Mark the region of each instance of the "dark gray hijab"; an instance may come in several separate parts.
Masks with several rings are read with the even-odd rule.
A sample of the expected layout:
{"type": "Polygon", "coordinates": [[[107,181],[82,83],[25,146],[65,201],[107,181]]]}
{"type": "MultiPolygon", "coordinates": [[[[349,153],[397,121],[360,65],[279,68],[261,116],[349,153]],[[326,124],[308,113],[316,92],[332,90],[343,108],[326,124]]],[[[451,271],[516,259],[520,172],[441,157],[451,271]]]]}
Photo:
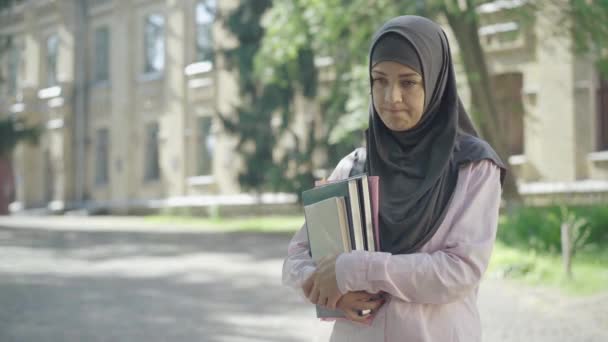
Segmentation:
{"type": "Polygon", "coordinates": [[[375,35],[371,46],[369,71],[371,81],[372,56],[376,62],[394,59],[383,38],[396,39],[405,43],[391,43],[394,49],[404,49],[418,55],[407,57],[422,74],[425,90],[425,108],[421,119],[416,126],[406,131],[398,132],[390,130],[379,117],[372,103],[370,107],[369,127],[366,132],[367,144],[367,155],[365,167],[368,174],[380,176],[380,234],[381,250],[395,254],[404,254],[418,251],[436,232],[446,214],[456,186],[459,168],[464,164],[485,159],[491,160],[502,169],[501,182],[504,177],[505,166],[492,148],[484,141],[479,138],[461,102],[457,92],[451,53],[446,35],[438,25],[428,19],[416,16],[400,16],[385,23],[375,35]],[[374,53],[376,46],[381,46],[382,52],[374,53]]]}

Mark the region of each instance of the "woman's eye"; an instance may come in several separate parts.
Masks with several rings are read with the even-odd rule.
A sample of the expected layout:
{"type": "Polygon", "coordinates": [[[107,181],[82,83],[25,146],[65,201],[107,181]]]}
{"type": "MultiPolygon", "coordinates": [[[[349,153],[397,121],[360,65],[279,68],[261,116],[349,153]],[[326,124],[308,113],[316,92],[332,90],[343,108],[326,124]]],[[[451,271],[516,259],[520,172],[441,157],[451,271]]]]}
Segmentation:
{"type": "Polygon", "coordinates": [[[413,81],[402,81],[401,84],[402,87],[407,88],[411,87],[417,84],[417,82],[413,81]]]}
{"type": "Polygon", "coordinates": [[[375,78],[374,77],[373,82],[374,84],[378,83],[377,84],[385,86],[387,84],[387,80],[383,78],[375,78]]]}

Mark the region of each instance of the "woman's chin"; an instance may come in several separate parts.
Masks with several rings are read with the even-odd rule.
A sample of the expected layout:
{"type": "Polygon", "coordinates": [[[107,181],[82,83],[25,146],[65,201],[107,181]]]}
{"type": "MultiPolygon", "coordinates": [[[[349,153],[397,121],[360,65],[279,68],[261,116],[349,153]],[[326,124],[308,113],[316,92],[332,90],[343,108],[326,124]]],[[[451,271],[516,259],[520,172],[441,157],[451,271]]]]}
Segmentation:
{"type": "Polygon", "coordinates": [[[400,132],[406,131],[410,129],[411,129],[412,125],[408,122],[391,122],[387,124],[385,121],[385,124],[391,131],[400,132]]]}

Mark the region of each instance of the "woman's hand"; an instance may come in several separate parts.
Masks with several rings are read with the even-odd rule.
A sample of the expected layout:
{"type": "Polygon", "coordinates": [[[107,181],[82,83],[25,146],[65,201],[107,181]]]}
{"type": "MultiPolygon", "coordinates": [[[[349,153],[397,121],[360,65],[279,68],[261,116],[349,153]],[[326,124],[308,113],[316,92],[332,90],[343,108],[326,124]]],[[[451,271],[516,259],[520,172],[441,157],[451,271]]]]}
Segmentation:
{"type": "Polygon", "coordinates": [[[344,312],[347,318],[356,322],[362,323],[369,319],[372,315],[376,313],[379,308],[385,303],[385,299],[383,297],[376,294],[371,294],[364,291],[358,291],[356,292],[349,292],[342,296],[337,305],[338,309],[344,312]]]}
{"type": "Polygon", "coordinates": [[[304,293],[312,303],[321,305],[333,310],[335,309],[338,302],[342,296],[338,288],[335,270],[335,265],[338,255],[331,255],[320,260],[316,270],[305,282],[303,286],[304,293]]]}

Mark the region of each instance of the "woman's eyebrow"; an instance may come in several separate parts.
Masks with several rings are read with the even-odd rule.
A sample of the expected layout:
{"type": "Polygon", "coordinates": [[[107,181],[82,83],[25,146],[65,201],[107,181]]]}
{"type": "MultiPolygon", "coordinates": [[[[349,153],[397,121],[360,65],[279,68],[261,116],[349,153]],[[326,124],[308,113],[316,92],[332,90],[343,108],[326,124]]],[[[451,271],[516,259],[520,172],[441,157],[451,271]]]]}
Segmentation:
{"type": "MultiPolygon", "coordinates": [[[[400,79],[402,77],[410,77],[414,76],[416,77],[420,77],[420,75],[414,72],[407,72],[409,73],[405,73],[399,74],[400,79]]],[[[382,75],[382,76],[386,76],[387,74],[381,71],[376,70],[372,70],[372,73],[376,73],[382,75]]]]}

